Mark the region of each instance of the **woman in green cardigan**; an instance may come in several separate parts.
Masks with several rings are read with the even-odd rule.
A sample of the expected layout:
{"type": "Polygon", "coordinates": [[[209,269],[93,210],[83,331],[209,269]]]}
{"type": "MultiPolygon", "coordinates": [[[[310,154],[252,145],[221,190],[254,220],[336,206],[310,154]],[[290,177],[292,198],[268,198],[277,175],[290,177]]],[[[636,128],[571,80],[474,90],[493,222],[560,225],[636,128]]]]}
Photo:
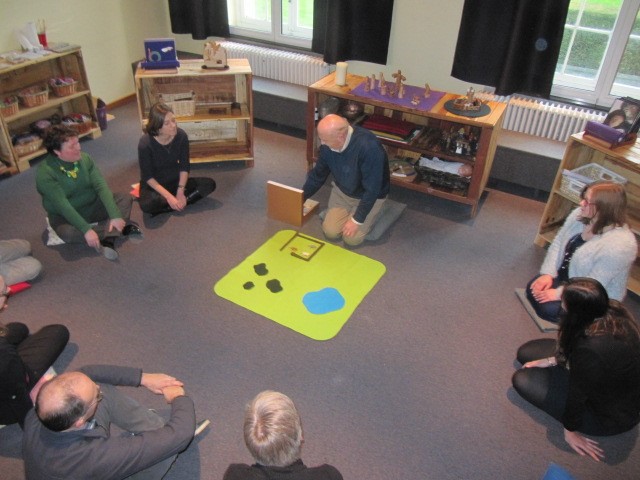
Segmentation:
{"type": "Polygon", "coordinates": [[[47,213],[50,226],[64,243],[85,243],[110,260],[116,260],[118,256],[115,246],[115,238],[121,235],[142,238],[142,233],[138,226],[129,222],[132,200],[129,194],[113,194],[99,170],[88,154],[82,152],[77,132],[70,127],[56,125],[51,127],[45,135],[44,143],[48,154],[38,168],[36,180],[37,189],[42,197],[43,206],[47,213]]]}

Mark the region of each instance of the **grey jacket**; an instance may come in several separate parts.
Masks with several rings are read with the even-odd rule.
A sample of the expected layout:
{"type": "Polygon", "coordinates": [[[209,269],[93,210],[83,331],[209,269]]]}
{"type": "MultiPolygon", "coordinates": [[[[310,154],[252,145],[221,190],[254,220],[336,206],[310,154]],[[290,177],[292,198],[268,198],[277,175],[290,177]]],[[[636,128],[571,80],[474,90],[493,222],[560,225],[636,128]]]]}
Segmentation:
{"type": "MultiPolygon", "coordinates": [[[[181,396],[176,398],[171,405],[171,417],[164,427],[157,430],[131,435],[112,435],[103,428],[57,432],[50,431],[39,421],[33,409],[28,413],[25,421],[23,443],[26,479],[122,479],[147,468],[184,450],[193,438],[195,427],[195,415],[193,402],[189,397],[181,396]]],[[[142,369],[112,366],[92,366],[81,369],[93,380],[100,383],[127,386],[140,386],[142,369]]]]}

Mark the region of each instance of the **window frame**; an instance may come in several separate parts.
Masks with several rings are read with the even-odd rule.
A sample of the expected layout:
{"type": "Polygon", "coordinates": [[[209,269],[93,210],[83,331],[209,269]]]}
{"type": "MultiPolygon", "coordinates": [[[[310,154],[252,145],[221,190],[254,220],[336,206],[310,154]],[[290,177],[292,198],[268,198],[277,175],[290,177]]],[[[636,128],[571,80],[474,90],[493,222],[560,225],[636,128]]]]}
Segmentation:
{"type": "Polygon", "coordinates": [[[630,88],[630,93],[618,94],[610,94],[628,41],[631,36],[633,26],[640,8],[640,0],[622,0],[622,4],[613,28],[609,42],[605,52],[603,61],[599,71],[593,91],[575,86],[564,86],[554,82],[550,94],[555,98],[567,99],[582,104],[588,104],[603,108],[608,109],[616,98],[626,95],[640,98],[640,89],[630,88]]]}
{"type": "MultiPolygon", "coordinates": [[[[230,23],[229,27],[231,35],[248,38],[254,40],[310,50],[312,41],[311,36],[309,39],[282,34],[282,0],[269,0],[271,7],[271,21],[255,23],[264,25],[269,24],[270,28],[270,32],[250,28],[252,21],[243,19],[240,5],[243,0],[227,0],[229,8],[229,17],[230,23]],[[246,26],[232,26],[231,23],[234,20],[246,26]]],[[[289,0],[290,6],[289,16],[292,17],[292,11],[297,11],[298,5],[298,0],[289,0]]],[[[312,35],[312,30],[295,26],[294,31],[302,29],[303,31],[310,30],[312,35]]]]}

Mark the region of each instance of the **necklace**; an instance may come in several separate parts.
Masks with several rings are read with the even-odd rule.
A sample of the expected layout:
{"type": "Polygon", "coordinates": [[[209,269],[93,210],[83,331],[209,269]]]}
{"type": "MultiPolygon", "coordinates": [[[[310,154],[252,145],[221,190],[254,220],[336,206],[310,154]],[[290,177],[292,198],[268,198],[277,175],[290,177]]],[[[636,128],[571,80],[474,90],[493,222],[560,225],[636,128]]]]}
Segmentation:
{"type": "Polygon", "coordinates": [[[74,167],[70,170],[65,169],[63,165],[61,164],[59,165],[59,169],[64,173],[65,173],[68,178],[73,178],[71,179],[75,180],[77,179],[78,171],[79,171],[78,162],[73,162],[74,167]]]}

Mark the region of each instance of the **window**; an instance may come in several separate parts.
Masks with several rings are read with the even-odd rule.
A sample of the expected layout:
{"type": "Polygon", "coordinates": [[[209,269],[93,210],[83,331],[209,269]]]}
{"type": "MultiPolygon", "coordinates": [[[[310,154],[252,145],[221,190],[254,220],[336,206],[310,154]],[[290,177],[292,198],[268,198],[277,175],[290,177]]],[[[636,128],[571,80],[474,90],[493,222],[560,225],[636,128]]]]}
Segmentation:
{"type": "Polygon", "coordinates": [[[313,29],[313,0],[227,0],[230,30],[231,34],[250,38],[299,47],[310,48],[313,29]]]}
{"type": "Polygon", "coordinates": [[[560,53],[555,74],[552,95],[581,101],[603,107],[608,109],[616,97],[629,96],[640,99],[640,0],[571,0],[560,53]]]}

